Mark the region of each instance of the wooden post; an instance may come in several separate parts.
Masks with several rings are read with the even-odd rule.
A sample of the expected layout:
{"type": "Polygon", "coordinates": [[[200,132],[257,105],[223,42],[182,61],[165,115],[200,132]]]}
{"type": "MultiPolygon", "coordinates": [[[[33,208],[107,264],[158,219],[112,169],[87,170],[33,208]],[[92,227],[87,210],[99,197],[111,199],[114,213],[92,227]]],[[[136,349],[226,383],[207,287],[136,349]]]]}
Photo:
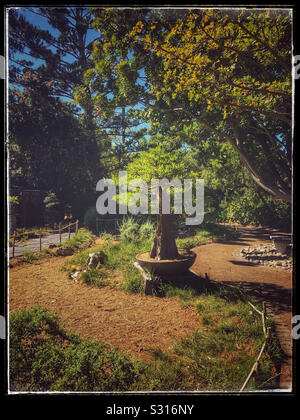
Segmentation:
{"type": "Polygon", "coordinates": [[[78,232],[78,226],[79,222],[77,218],[76,225],[76,235],[78,232]]]}
{"type": "Polygon", "coordinates": [[[61,223],[59,223],[59,242],[61,245],[61,223]]]}
{"type": "Polygon", "coordinates": [[[15,251],[15,245],[16,233],[14,230],[13,237],[13,246],[12,257],[14,257],[15,251]]]}
{"type": "Polygon", "coordinates": [[[264,335],[266,336],[267,331],[266,330],[265,322],[266,318],[266,303],[264,300],[262,303],[262,320],[264,335]]]}
{"type": "Polygon", "coordinates": [[[42,246],[42,232],[40,228],[39,237],[39,246],[41,252],[42,246]]]}
{"type": "Polygon", "coordinates": [[[70,240],[70,223],[68,226],[68,236],[70,240]]]}

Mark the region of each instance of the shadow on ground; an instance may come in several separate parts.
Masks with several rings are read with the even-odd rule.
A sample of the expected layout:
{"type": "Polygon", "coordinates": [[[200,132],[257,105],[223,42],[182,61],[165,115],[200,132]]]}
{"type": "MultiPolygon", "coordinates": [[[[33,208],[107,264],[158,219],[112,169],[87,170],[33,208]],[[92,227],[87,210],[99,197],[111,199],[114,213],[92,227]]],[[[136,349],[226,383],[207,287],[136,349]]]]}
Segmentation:
{"type": "MultiPolygon", "coordinates": [[[[282,287],[274,284],[270,284],[266,283],[260,284],[253,282],[245,282],[243,283],[238,283],[238,284],[248,295],[252,297],[256,300],[260,302],[264,301],[270,305],[273,309],[275,313],[292,311],[292,291],[282,287]]],[[[238,282],[232,282],[226,281],[221,284],[237,287],[237,283],[238,282]]]]}
{"type": "MultiPolygon", "coordinates": [[[[183,289],[188,288],[194,289],[197,293],[220,294],[225,296],[230,300],[235,300],[239,298],[243,298],[245,293],[259,302],[264,301],[272,307],[275,313],[291,311],[292,309],[292,291],[274,284],[249,282],[247,281],[243,282],[217,281],[208,278],[207,276],[204,278],[190,271],[176,275],[161,277],[161,282],[169,284],[183,289]],[[224,293],[224,288],[228,287],[228,293],[224,293]]],[[[237,262],[243,265],[256,265],[251,263],[237,262]]]]}

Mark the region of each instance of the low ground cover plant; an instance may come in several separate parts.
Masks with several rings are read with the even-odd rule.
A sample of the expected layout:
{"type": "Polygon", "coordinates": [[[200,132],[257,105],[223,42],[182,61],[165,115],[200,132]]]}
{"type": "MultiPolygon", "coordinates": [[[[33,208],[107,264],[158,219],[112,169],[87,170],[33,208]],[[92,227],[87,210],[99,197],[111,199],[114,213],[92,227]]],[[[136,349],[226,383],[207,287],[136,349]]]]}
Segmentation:
{"type": "Polygon", "coordinates": [[[84,228],[78,230],[77,234],[76,234],[69,239],[65,240],[62,244],[63,247],[71,247],[76,253],[76,251],[88,248],[93,242],[93,237],[92,232],[84,228]]]}
{"type": "Polygon", "coordinates": [[[135,366],[126,355],[120,353],[117,349],[95,341],[82,340],[79,336],[69,333],[59,325],[58,317],[44,308],[34,307],[29,310],[14,312],[10,318],[10,373],[11,389],[17,391],[88,391],[127,390],[134,382],[137,375],[135,366]]]}

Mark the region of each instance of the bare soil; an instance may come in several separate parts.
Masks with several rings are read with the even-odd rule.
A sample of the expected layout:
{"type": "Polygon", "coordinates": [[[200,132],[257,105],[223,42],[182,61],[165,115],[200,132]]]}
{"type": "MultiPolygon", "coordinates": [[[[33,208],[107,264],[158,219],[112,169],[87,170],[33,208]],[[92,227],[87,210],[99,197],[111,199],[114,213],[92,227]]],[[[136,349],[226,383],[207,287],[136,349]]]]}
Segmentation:
{"type": "Polygon", "coordinates": [[[94,339],[118,346],[120,350],[140,359],[150,360],[151,350],[158,348],[166,351],[172,343],[186,336],[193,331],[201,328],[199,317],[191,308],[181,308],[179,302],[171,298],[163,298],[130,294],[119,290],[106,287],[98,288],[75,282],[67,277],[65,272],[59,270],[68,257],[51,257],[34,263],[17,265],[10,269],[9,300],[10,312],[29,308],[34,305],[45,307],[57,313],[63,325],[71,332],[80,334],[83,338],[94,339]]]}

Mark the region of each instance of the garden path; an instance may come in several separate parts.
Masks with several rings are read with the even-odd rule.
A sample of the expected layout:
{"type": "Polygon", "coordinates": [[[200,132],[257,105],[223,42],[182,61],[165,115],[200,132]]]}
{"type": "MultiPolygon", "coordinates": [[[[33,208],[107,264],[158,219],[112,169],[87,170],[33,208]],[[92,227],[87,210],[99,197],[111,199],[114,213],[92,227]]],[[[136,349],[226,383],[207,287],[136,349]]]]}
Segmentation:
{"type": "MultiPolygon", "coordinates": [[[[15,257],[22,256],[25,250],[26,251],[32,251],[34,252],[39,250],[40,248],[40,240],[39,238],[35,238],[27,241],[23,243],[24,244],[20,243],[19,244],[15,246],[15,251],[14,253],[15,257]]],[[[60,238],[59,233],[55,234],[50,234],[43,237],[42,238],[42,248],[48,248],[50,244],[59,244],[60,238]]],[[[70,233],[66,232],[61,234],[61,238],[62,242],[68,239],[69,238],[69,234],[70,233]]],[[[12,247],[9,247],[9,255],[11,258],[13,250],[12,247]]],[[[70,236],[71,237],[76,233],[72,232],[71,231],[70,236]]]]}

